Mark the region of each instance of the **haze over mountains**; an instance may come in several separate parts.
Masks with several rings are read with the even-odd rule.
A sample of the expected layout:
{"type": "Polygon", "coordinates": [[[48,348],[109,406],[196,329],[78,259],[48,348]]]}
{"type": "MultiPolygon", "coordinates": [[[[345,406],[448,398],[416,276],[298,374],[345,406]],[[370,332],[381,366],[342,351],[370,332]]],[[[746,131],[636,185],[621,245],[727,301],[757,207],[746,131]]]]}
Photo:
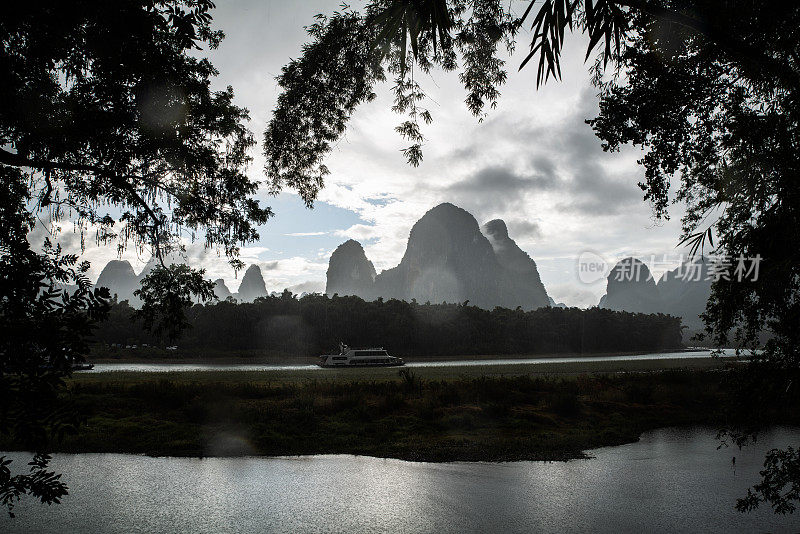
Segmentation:
{"type": "MultiPolygon", "coordinates": [[[[378,274],[359,242],[350,239],[338,247],[331,256],[327,277],[326,294],[355,295],[368,300],[393,298],[423,302],[464,302],[490,309],[496,306],[511,308],[533,309],[544,306],[565,307],[548,296],[540,277],[534,260],[516,244],[509,234],[506,224],[500,219],[489,221],[481,229],[471,213],[446,202],[427,212],[412,228],[405,253],[399,265],[378,274]]],[[[623,311],[649,313],[664,313],[682,317],[689,330],[699,330],[702,326],[699,316],[703,311],[710,292],[711,282],[707,280],[708,267],[704,264],[692,270],[692,275],[685,278],[686,265],[664,274],[657,284],[647,266],[638,259],[627,258],[617,264],[607,278],[607,293],[599,302],[600,307],[623,311]],[[639,272],[635,278],[626,275],[633,271],[639,272]]]]}
{"type": "Polygon", "coordinates": [[[252,263],[246,270],[236,296],[237,300],[248,302],[255,300],[256,298],[268,295],[260,267],[252,263]]]}
{"type": "MultiPolygon", "coordinates": [[[[141,280],[145,276],[137,276],[128,260],[111,260],[104,268],[101,272],[95,285],[98,287],[108,287],[112,296],[116,294],[119,301],[128,300],[132,304],[141,302],[132,294],[140,287],[141,280]]],[[[143,269],[142,275],[146,274],[143,269]]]]}
{"type": "MultiPolygon", "coordinates": [[[[151,259],[145,266],[141,273],[137,275],[127,260],[111,260],[101,272],[95,285],[99,287],[108,287],[112,296],[116,295],[118,301],[127,300],[131,306],[137,307],[141,305],[141,301],[132,293],[140,287],[142,279],[153,269],[155,262],[151,259]]],[[[258,265],[253,264],[246,270],[237,293],[231,293],[222,278],[215,280],[214,293],[219,300],[225,300],[230,297],[242,302],[250,302],[259,297],[268,295],[261,271],[258,265]]]]}
{"type": "Polygon", "coordinates": [[[412,227],[405,253],[399,265],[378,274],[357,241],[350,240],[339,246],[332,255],[327,274],[326,294],[355,295],[371,301],[380,297],[433,303],[469,301],[473,305],[490,309],[496,306],[531,309],[549,305],[549,298],[539,276],[535,263],[509,236],[505,223],[501,220],[489,221],[482,231],[474,217],[466,211],[449,203],[444,203],[430,210],[412,227]]]}
{"type": "MultiPolygon", "coordinates": [[[[350,239],[342,244],[331,254],[327,275],[326,294],[353,295],[369,300],[394,298],[408,301],[461,303],[467,301],[473,305],[489,309],[499,306],[512,309],[519,307],[528,310],[545,306],[566,307],[548,296],[534,260],[512,240],[504,221],[497,219],[487,222],[482,228],[470,213],[450,203],[443,203],[428,211],[411,229],[405,253],[397,266],[378,273],[359,242],[350,239]]],[[[687,265],[665,273],[656,284],[646,264],[634,258],[626,258],[618,263],[607,277],[607,292],[598,303],[600,307],[631,312],[665,313],[682,317],[684,324],[694,331],[703,327],[698,315],[703,312],[710,293],[707,263],[692,268],[691,276],[685,276],[687,265]]],[[[155,263],[151,260],[138,276],[126,260],[111,260],[101,272],[96,285],[108,287],[119,301],[126,300],[135,307],[142,303],[132,294],[155,263]]],[[[214,292],[219,301],[231,297],[241,302],[249,302],[269,294],[260,267],[254,263],[246,269],[237,293],[231,293],[223,279],[216,279],[214,292]]]]}
{"type": "Polygon", "coordinates": [[[711,282],[709,278],[709,263],[703,259],[690,263],[686,263],[671,271],[665,272],[656,284],[647,265],[637,259],[628,257],[618,262],[607,277],[607,293],[600,299],[599,306],[603,308],[646,313],[664,313],[682,317],[684,325],[688,326],[690,331],[700,330],[703,325],[699,316],[704,310],[711,291],[711,282]]]}

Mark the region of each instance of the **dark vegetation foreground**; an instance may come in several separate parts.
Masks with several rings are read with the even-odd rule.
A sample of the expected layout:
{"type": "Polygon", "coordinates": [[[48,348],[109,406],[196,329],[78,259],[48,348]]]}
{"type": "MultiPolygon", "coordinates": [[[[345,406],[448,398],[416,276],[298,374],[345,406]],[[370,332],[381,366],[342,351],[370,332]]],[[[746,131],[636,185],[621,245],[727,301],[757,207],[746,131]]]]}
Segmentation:
{"type": "MultiPolygon", "coordinates": [[[[269,373],[216,372],[212,373],[111,373],[77,376],[67,384],[70,395],[86,422],[53,447],[61,452],[111,452],[201,456],[246,454],[277,455],[344,453],[427,461],[475,460],[554,460],[581,457],[586,449],[635,441],[643,431],[664,426],[707,424],[719,428],[740,423],[741,412],[731,410],[737,370],[674,370],[610,375],[546,376],[459,376],[424,378],[405,368],[380,377],[284,380],[269,373]]],[[[800,424],[800,409],[785,405],[758,412],[761,424],[800,424]]],[[[16,448],[13,443],[0,443],[3,449],[16,448]]]]}
{"type": "MultiPolygon", "coordinates": [[[[253,302],[238,303],[231,301],[195,305],[186,310],[187,329],[174,342],[184,353],[209,357],[229,357],[248,352],[262,357],[283,357],[296,360],[302,355],[318,355],[337,347],[340,341],[365,346],[387,346],[397,356],[495,355],[564,353],[647,352],[674,350],[682,347],[681,319],[670,315],[633,313],[597,308],[589,309],[546,307],[529,310],[500,308],[486,310],[465,302],[460,304],[407,302],[395,299],[367,301],[351,296],[342,297],[313,294],[297,298],[287,290],[282,295],[262,297],[253,302]]],[[[95,329],[92,358],[124,358],[138,355],[142,352],[169,357],[176,354],[152,348],[164,344],[159,336],[146,330],[126,301],[112,305],[108,318],[95,329]],[[127,350],[118,346],[138,345],[140,350],[127,350]],[[152,347],[142,351],[143,343],[152,347]]]]}

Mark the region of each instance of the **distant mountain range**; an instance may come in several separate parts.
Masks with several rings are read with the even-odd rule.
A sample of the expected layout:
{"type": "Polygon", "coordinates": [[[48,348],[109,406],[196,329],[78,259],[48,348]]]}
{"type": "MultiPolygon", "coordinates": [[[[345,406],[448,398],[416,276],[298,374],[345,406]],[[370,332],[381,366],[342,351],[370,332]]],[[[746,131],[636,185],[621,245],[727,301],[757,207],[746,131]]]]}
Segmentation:
{"type": "MultiPolygon", "coordinates": [[[[549,297],[539,275],[535,261],[510,238],[505,222],[496,218],[481,227],[470,213],[450,203],[443,203],[430,210],[412,226],[403,258],[397,266],[378,273],[359,242],[350,239],[340,245],[330,257],[327,275],[326,294],[355,295],[368,300],[395,298],[408,301],[414,299],[420,303],[463,302],[489,309],[497,306],[529,310],[545,306],[567,307],[549,297]]],[[[657,283],[644,263],[634,258],[626,258],[618,263],[607,277],[607,291],[598,304],[602,308],[647,313],[665,313],[681,317],[692,332],[703,328],[699,315],[703,312],[710,293],[707,262],[693,266],[685,265],[664,274],[657,283]],[[692,276],[682,276],[690,270],[692,276]]],[[[152,259],[137,276],[127,260],[112,260],[105,266],[95,285],[109,288],[119,301],[127,300],[135,308],[142,303],[132,294],[155,265],[152,259]]],[[[215,280],[214,292],[219,300],[231,297],[241,302],[249,302],[268,294],[260,267],[253,263],[246,269],[237,293],[232,293],[222,279],[215,280]]]]}
{"type": "Polygon", "coordinates": [[[360,243],[350,240],[339,246],[331,256],[327,273],[326,294],[355,295],[371,301],[380,297],[433,303],[469,301],[473,305],[490,309],[496,307],[532,309],[550,305],[550,300],[542,283],[535,263],[509,236],[505,223],[501,220],[490,221],[481,229],[474,217],[466,211],[449,203],[443,203],[430,210],[412,227],[404,256],[399,265],[377,274],[373,265],[366,256],[360,243]]]}
{"type": "MultiPolygon", "coordinates": [[[[472,214],[446,202],[430,210],[412,227],[405,253],[399,265],[378,274],[359,243],[351,239],[339,246],[331,256],[327,273],[326,294],[355,295],[368,300],[393,298],[433,303],[470,301],[471,304],[490,309],[496,306],[511,308],[533,309],[544,306],[567,307],[549,297],[542,283],[534,260],[510,238],[506,224],[500,219],[487,222],[481,229],[472,214]]],[[[703,312],[710,293],[711,282],[707,280],[708,268],[705,262],[695,266],[684,265],[667,273],[656,283],[646,265],[635,258],[627,258],[618,263],[607,277],[607,292],[600,301],[600,307],[623,311],[649,313],[664,313],[681,317],[692,332],[703,328],[699,315],[703,312]],[[628,276],[633,272],[639,272],[637,277],[628,276]]]]}
{"type": "Polygon", "coordinates": [[[692,331],[702,330],[703,325],[699,315],[704,311],[711,289],[708,260],[702,258],[682,265],[674,270],[664,273],[657,283],[646,264],[637,259],[630,257],[619,261],[607,276],[607,293],[600,299],[599,306],[608,309],[647,313],[663,313],[682,317],[684,324],[692,331]]]}
{"type": "MultiPolygon", "coordinates": [[[[95,285],[99,287],[108,287],[112,296],[116,295],[118,301],[127,300],[131,306],[137,307],[141,305],[141,301],[133,294],[140,286],[142,280],[153,268],[155,264],[151,258],[139,275],[135,273],[130,263],[126,260],[113,260],[108,263],[101,272],[95,285]]],[[[223,279],[215,280],[214,293],[219,300],[225,300],[230,297],[240,302],[250,302],[260,297],[269,295],[259,266],[254,264],[246,270],[237,293],[232,293],[227,287],[223,279]]]]}

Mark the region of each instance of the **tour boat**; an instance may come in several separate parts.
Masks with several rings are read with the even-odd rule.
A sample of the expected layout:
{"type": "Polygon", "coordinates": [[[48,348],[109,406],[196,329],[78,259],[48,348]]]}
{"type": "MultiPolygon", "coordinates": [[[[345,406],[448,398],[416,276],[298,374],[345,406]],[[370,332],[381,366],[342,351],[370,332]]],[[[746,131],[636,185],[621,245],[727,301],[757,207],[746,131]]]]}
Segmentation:
{"type": "Polygon", "coordinates": [[[340,342],[340,349],[338,354],[326,354],[319,357],[319,366],[328,368],[345,367],[376,367],[401,366],[405,363],[402,358],[392,356],[383,348],[362,348],[357,349],[351,348],[340,342]]]}

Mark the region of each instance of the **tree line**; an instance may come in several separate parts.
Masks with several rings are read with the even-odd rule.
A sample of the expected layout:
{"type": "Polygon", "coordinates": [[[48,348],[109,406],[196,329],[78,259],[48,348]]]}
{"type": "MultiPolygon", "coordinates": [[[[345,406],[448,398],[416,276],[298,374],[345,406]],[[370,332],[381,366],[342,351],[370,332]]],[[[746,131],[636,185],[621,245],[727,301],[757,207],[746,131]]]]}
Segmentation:
{"type": "MultiPolygon", "coordinates": [[[[317,355],[335,348],[340,341],[353,346],[383,346],[393,354],[405,356],[492,354],[530,354],[629,351],[651,351],[680,348],[681,344],[681,319],[668,315],[621,312],[597,308],[541,308],[531,311],[502,308],[488,310],[465,304],[423,304],[392,299],[369,301],[353,296],[306,295],[300,298],[286,290],[282,295],[262,297],[251,303],[238,303],[234,300],[192,306],[185,315],[189,326],[175,342],[182,351],[224,352],[257,350],[266,353],[304,356],[317,355]]],[[[163,340],[148,332],[134,317],[135,310],[124,301],[112,306],[108,319],[99,325],[95,334],[96,342],[107,345],[163,345],[163,340]]]]}

